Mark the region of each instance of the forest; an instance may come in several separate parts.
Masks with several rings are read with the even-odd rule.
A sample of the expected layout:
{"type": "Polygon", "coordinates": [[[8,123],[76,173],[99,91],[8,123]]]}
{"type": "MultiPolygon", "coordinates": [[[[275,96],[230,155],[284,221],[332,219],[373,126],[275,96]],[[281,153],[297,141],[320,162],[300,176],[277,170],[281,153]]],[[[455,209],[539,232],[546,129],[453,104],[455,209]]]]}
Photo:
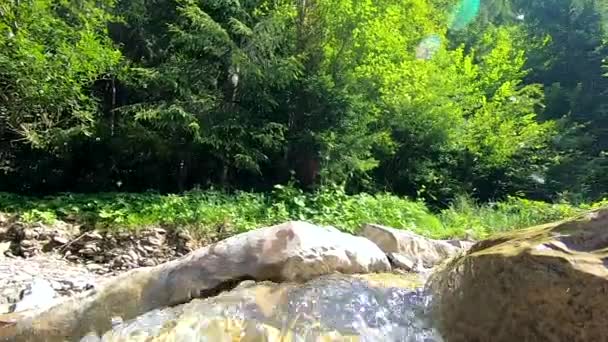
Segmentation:
{"type": "Polygon", "coordinates": [[[0,2],[0,191],[29,195],[65,193],[134,192],[178,193],[194,189],[266,192],[283,183],[306,191],[339,184],[349,194],[385,192],[422,200],[441,209],[463,194],[482,202],[501,201],[513,196],[541,201],[581,203],[601,200],[608,193],[608,2],[600,0],[355,0],[7,0],[0,2]]]}

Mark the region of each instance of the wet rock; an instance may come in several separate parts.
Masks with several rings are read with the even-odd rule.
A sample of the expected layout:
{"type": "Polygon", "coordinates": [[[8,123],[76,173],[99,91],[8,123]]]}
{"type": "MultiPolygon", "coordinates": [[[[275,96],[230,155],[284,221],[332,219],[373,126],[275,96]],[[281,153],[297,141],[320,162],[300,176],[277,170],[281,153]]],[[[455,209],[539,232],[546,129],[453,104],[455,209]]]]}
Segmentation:
{"type": "Polygon", "coordinates": [[[303,284],[244,281],[232,290],[209,299],[197,299],[186,304],[147,313],[135,319],[115,327],[103,336],[103,341],[158,341],[193,340],[228,341],[427,341],[436,341],[434,331],[428,328],[423,317],[419,313],[423,299],[416,290],[422,282],[412,282],[410,278],[391,274],[370,274],[366,275],[329,275],[320,277],[303,284]],[[246,326],[259,327],[278,327],[274,334],[269,335],[253,333],[248,335],[246,326]],[[237,324],[232,320],[236,316],[242,322],[237,324]]]}
{"type": "Polygon", "coordinates": [[[375,243],[386,253],[396,253],[414,260],[420,261],[427,268],[433,267],[448,258],[457,254],[460,249],[444,241],[429,239],[405,230],[401,230],[374,224],[365,224],[361,233],[361,236],[365,237],[375,243]]]}
{"type": "Polygon", "coordinates": [[[429,287],[436,295],[434,310],[444,336],[450,341],[604,341],[608,335],[608,303],[606,295],[608,286],[608,208],[589,213],[568,221],[544,225],[510,233],[501,234],[477,243],[464,255],[453,260],[430,278],[429,287]]]}
{"type": "Polygon", "coordinates": [[[289,222],[284,224],[260,229],[237,235],[198,250],[185,257],[157,266],[129,271],[98,287],[96,291],[72,298],[36,316],[19,321],[11,332],[16,341],[31,340],[43,335],[48,341],[86,336],[90,331],[101,333],[111,329],[111,317],[120,316],[127,320],[154,309],[188,302],[193,298],[210,296],[234,283],[244,279],[287,281],[306,281],[324,274],[339,272],[344,274],[382,272],[392,270],[385,254],[373,243],[367,239],[316,226],[303,222],[289,222]]]}

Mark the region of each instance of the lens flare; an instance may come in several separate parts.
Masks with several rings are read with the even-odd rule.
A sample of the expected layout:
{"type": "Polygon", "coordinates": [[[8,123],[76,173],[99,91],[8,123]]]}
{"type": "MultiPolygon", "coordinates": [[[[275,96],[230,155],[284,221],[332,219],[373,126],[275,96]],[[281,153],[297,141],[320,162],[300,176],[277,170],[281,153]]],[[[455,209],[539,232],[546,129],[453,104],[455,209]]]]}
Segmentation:
{"type": "Polygon", "coordinates": [[[431,35],[426,37],[420,42],[416,48],[415,53],[417,59],[421,59],[428,60],[432,58],[439,49],[441,45],[441,38],[437,35],[431,35]]]}
{"type": "Polygon", "coordinates": [[[472,22],[474,21],[478,14],[480,10],[480,0],[461,0],[455,7],[452,13],[449,28],[452,30],[462,30],[472,22]]]}

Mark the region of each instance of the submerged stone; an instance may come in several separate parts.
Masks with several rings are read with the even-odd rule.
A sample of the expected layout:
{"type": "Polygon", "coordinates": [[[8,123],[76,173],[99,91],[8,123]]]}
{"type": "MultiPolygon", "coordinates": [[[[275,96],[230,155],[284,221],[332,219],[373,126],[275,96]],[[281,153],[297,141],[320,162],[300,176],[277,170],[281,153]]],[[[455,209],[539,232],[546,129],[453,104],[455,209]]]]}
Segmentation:
{"type": "Polygon", "coordinates": [[[197,299],[174,308],[153,311],[121,325],[104,335],[100,340],[107,342],[132,341],[178,341],[184,336],[188,336],[188,341],[280,341],[282,336],[287,341],[442,341],[431,327],[425,315],[427,297],[419,291],[420,282],[415,282],[412,276],[404,276],[392,274],[379,274],[374,276],[360,275],[356,276],[336,275],[323,276],[303,284],[289,283],[278,284],[270,282],[244,282],[233,290],[208,299],[197,299]]]}
{"type": "Polygon", "coordinates": [[[490,239],[475,244],[466,255],[457,258],[431,277],[429,284],[435,299],[433,310],[443,336],[450,341],[604,341],[608,335],[608,248],[608,208],[586,214],[571,220],[531,228],[516,232],[498,235],[490,239]]]}

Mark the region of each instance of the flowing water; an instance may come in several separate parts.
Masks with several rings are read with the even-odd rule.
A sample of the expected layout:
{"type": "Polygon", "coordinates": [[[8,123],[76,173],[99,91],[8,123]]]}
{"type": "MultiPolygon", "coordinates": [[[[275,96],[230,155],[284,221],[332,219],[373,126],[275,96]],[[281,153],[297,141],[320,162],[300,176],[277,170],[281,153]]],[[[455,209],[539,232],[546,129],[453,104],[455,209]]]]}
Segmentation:
{"type": "Polygon", "coordinates": [[[330,275],[316,279],[304,284],[285,284],[244,282],[234,289],[211,298],[194,300],[189,303],[170,308],[155,310],[130,321],[118,324],[101,338],[102,341],[146,341],[150,339],[178,341],[249,341],[278,340],[280,335],[287,337],[284,341],[328,341],[332,340],[383,341],[442,341],[427,319],[427,308],[429,297],[420,290],[420,283],[413,283],[402,276],[389,275],[384,280],[377,277],[330,275]],[[333,340],[332,336],[343,336],[333,340]]]}

